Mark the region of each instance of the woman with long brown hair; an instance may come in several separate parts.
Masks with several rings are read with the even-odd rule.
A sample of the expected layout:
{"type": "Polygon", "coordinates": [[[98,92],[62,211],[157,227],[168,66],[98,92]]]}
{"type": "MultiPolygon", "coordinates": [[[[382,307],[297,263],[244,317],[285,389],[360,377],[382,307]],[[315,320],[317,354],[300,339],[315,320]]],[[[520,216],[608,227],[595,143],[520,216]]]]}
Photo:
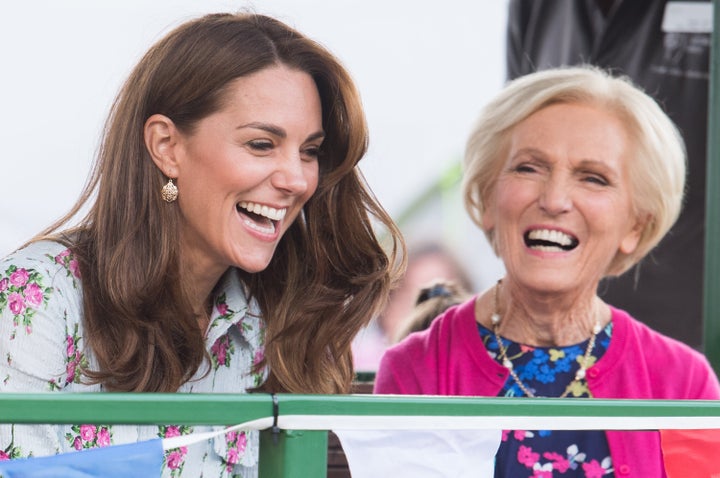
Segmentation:
{"type": "MultiPolygon", "coordinates": [[[[94,169],[82,196],[69,213],[0,263],[0,391],[244,392],[248,390],[308,393],[348,392],[353,374],[350,346],[353,336],[383,306],[403,242],[395,225],[367,188],[356,165],[367,150],[367,129],[359,95],[348,73],[329,51],[281,22],[258,14],[212,14],[184,23],[152,47],[133,70],[112,107],[94,169]],[[374,228],[383,227],[391,243],[384,249],[374,228]]],[[[191,427],[35,426],[0,425],[0,448],[9,457],[33,456],[190,432],[191,427]]],[[[255,473],[256,437],[247,433],[167,454],[164,473],[190,476],[255,473]]]]}

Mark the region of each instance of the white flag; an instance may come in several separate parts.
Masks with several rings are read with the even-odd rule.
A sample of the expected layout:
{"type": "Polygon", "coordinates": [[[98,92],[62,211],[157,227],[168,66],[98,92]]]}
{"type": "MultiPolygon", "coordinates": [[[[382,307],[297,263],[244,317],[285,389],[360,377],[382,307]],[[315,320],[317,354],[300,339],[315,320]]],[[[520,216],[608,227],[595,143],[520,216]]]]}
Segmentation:
{"type": "Polygon", "coordinates": [[[439,478],[443,477],[462,478],[492,478],[494,474],[494,465],[495,455],[501,440],[501,430],[333,430],[339,438],[348,461],[352,478],[402,477],[409,476],[416,478],[439,478]]]}

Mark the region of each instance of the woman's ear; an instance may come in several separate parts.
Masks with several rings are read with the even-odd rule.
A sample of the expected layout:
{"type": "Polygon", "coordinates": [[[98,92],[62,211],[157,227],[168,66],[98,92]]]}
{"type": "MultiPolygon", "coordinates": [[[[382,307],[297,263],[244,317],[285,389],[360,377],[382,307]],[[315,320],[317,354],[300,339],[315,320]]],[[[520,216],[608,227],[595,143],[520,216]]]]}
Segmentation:
{"type": "Polygon", "coordinates": [[[649,214],[638,218],[632,228],[621,241],[619,249],[623,254],[630,255],[636,250],[646,226],[651,219],[649,214]]]}
{"type": "Polygon", "coordinates": [[[144,132],[144,139],[146,147],[153,161],[166,177],[171,178],[178,178],[178,165],[176,152],[179,136],[179,132],[171,119],[166,116],[159,114],[154,114],[145,121],[144,132]]]}
{"type": "Polygon", "coordinates": [[[496,221],[494,204],[492,196],[495,192],[493,191],[482,199],[482,203],[483,209],[481,217],[482,229],[486,232],[492,231],[494,229],[496,221]]]}

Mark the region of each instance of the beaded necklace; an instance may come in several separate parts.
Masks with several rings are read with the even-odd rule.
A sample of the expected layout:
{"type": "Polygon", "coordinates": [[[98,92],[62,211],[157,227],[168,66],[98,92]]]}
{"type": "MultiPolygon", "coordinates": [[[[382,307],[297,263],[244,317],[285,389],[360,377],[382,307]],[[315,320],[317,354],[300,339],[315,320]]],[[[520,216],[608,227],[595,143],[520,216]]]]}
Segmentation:
{"type": "MultiPolygon", "coordinates": [[[[499,335],[499,329],[501,318],[498,312],[498,295],[502,280],[498,280],[494,290],[494,301],[493,312],[491,316],[492,330],[500,352],[499,356],[503,364],[508,370],[513,379],[520,389],[525,393],[527,397],[534,398],[535,396],[524,384],[514,370],[512,362],[507,356],[507,351],[499,335]]],[[[602,329],[600,323],[597,321],[592,330],[592,334],[582,359],[583,360],[579,360],[580,366],[575,375],[574,379],[568,386],[563,394],[558,398],[563,398],[567,397],[571,390],[574,383],[578,383],[585,378],[587,369],[590,362],[590,355],[595,345],[596,337],[602,329]]]]}

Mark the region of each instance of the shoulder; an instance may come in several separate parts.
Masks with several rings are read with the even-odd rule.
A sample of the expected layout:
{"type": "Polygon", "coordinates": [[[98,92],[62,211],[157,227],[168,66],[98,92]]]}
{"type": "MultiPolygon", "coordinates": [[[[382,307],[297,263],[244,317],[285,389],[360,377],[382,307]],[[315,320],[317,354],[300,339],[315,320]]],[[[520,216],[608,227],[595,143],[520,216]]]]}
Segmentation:
{"type": "Polygon", "coordinates": [[[0,364],[0,371],[5,375],[3,384],[9,390],[55,390],[74,381],[76,376],[74,366],[80,363],[80,354],[75,361],[75,349],[79,342],[82,332],[82,296],[76,259],[66,246],[53,242],[36,242],[0,260],[0,345],[3,349],[4,363],[0,364]]]}
{"type": "Polygon", "coordinates": [[[378,375],[400,371],[404,374],[414,371],[425,371],[435,369],[452,360],[462,360],[463,352],[470,349],[466,344],[479,336],[474,316],[474,307],[475,297],[464,303],[451,307],[433,321],[428,329],[412,333],[400,342],[388,348],[381,358],[378,375]]]}
{"type": "Polygon", "coordinates": [[[61,243],[50,241],[41,241],[32,243],[25,247],[14,252],[0,260],[0,273],[4,277],[9,279],[13,276],[12,282],[23,282],[25,275],[32,273],[39,274],[53,280],[59,272],[62,276],[71,278],[71,280],[79,279],[80,273],[77,261],[71,249],[61,243]]]}
{"type": "Polygon", "coordinates": [[[624,364],[634,381],[639,383],[641,377],[649,380],[649,385],[653,390],[652,398],[720,398],[720,385],[716,376],[706,357],[702,353],[675,339],[665,336],[630,316],[627,312],[613,308],[613,335],[610,348],[616,347],[613,353],[620,356],[616,363],[624,364]],[[633,361],[623,360],[633,356],[633,361]]]}
{"type": "MultiPolygon", "coordinates": [[[[13,326],[17,329],[22,323],[27,331],[31,330],[37,313],[47,317],[58,315],[65,317],[78,310],[81,293],[79,280],[80,274],[77,261],[70,250],[65,246],[56,242],[45,241],[33,243],[7,256],[0,261],[0,315],[11,318],[13,326]]],[[[75,318],[79,314],[72,314],[75,318]]]]}
{"type": "Polygon", "coordinates": [[[651,328],[633,317],[625,311],[613,308],[612,313],[614,328],[613,337],[631,346],[640,347],[644,350],[645,355],[660,355],[669,357],[680,357],[685,356],[692,359],[704,359],[703,355],[686,344],[667,336],[651,328]]]}

